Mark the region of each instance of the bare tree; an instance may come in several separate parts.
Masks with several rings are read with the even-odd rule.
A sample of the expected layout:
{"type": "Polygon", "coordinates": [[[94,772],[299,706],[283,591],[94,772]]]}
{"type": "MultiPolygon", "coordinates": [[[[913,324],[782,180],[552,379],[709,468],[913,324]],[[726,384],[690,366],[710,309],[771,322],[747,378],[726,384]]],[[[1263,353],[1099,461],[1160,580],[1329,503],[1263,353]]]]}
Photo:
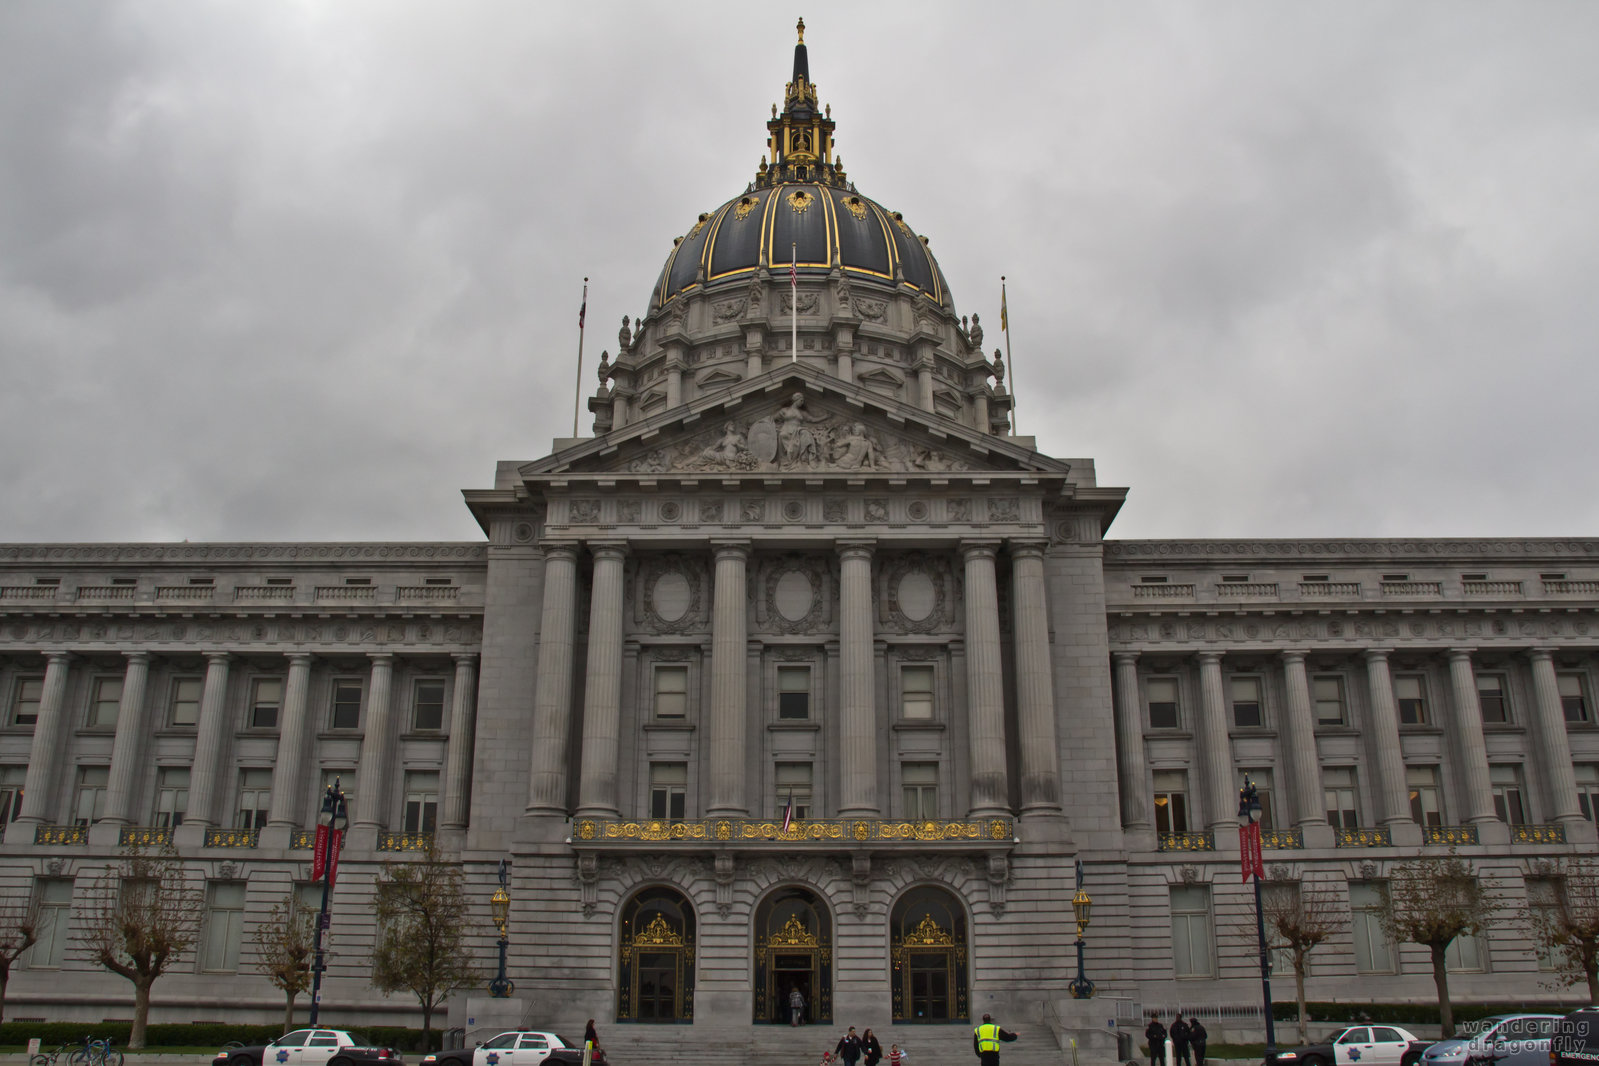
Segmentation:
{"type": "Polygon", "coordinates": [[[119,863],[109,864],[96,882],[93,909],[82,939],[93,960],[134,983],[135,1010],[128,1048],[144,1048],[152,984],[192,948],[197,938],[204,896],[190,884],[171,844],[152,851],[133,846],[119,863]]]}
{"type": "Polygon", "coordinates": [[[1443,1037],[1454,1036],[1452,1007],[1449,996],[1446,952],[1459,936],[1480,934],[1491,921],[1492,902],[1469,863],[1453,855],[1443,858],[1419,858],[1396,865],[1390,872],[1380,918],[1385,932],[1396,942],[1425,945],[1430,951],[1443,1037]]]}
{"type": "Polygon", "coordinates": [[[21,955],[38,940],[38,909],[36,900],[29,898],[21,901],[9,901],[0,906],[0,1021],[3,1021],[6,991],[12,966],[21,955]]]}
{"type": "Polygon", "coordinates": [[[311,988],[316,915],[300,903],[291,892],[281,902],[274,904],[266,921],[257,925],[252,938],[256,949],[256,969],[267,976],[274,986],[284,992],[286,999],[283,1027],[286,1032],[293,1028],[294,1005],[297,997],[311,988]]]}
{"type": "Polygon", "coordinates": [[[1528,918],[1534,937],[1551,956],[1555,966],[1558,987],[1570,987],[1585,981],[1590,1002],[1599,1002],[1599,861],[1589,858],[1577,858],[1552,867],[1546,883],[1551,891],[1547,898],[1529,901],[1528,918]]]}
{"type": "Polygon", "coordinates": [[[1298,1012],[1298,1041],[1306,1043],[1308,1019],[1305,985],[1311,953],[1349,924],[1338,895],[1328,887],[1307,883],[1279,880],[1265,883],[1262,899],[1264,920],[1271,949],[1289,952],[1295,977],[1298,1012]]]}
{"type": "Polygon", "coordinates": [[[376,883],[375,902],[378,930],[375,944],[373,986],[386,993],[406,990],[417,996],[423,1015],[423,1052],[429,1051],[431,1023],[434,1012],[454,990],[479,983],[481,975],[468,959],[466,943],[468,914],[459,865],[444,861],[431,839],[420,862],[390,863],[376,883]]]}

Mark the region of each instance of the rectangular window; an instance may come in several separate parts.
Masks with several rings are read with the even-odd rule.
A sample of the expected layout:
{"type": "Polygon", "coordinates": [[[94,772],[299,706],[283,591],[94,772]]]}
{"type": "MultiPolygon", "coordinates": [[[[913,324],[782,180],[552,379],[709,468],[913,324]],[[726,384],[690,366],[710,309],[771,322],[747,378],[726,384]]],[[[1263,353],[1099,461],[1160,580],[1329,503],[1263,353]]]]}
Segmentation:
{"type": "Polygon", "coordinates": [[[936,820],[938,816],[938,801],[937,790],[938,768],[936,763],[924,762],[906,762],[901,765],[904,808],[904,817],[909,820],[936,820]]]}
{"type": "Polygon", "coordinates": [[[123,679],[118,677],[96,678],[92,686],[92,692],[87,725],[92,728],[112,728],[116,724],[123,686],[123,679]]]}
{"type": "Polygon", "coordinates": [[[1412,816],[1418,825],[1436,827],[1444,824],[1442,810],[1438,768],[1433,766],[1413,766],[1406,769],[1406,777],[1412,816]]]}
{"type": "Polygon", "coordinates": [[[204,679],[197,677],[184,677],[173,679],[169,719],[170,724],[174,726],[197,726],[204,679]]]}
{"type": "Polygon", "coordinates": [[[190,781],[190,769],[186,767],[163,767],[158,770],[156,803],[152,825],[159,827],[175,827],[181,825],[185,815],[190,781]]]}
{"type": "Polygon", "coordinates": [[[331,713],[330,728],[337,730],[354,730],[359,728],[362,697],[362,682],[356,678],[339,678],[333,680],[331,692],[331,713]]]}
{"type": "Polygon", "coordinates": [[[272,769],[241,769],[239,776],[239,799],[234,826],[241,829],[258,829],[265,826],[269,814],[272,777],[272,769]]]}
{"type": "Polygon", "coordinates": [[[264,729],[277,729],[279,710],[282,698],[283,681],[279,678],[257,678],[252,685],[249,724],[251,728],[264,729]]]}
{"type": "Polygon", "coordinates": [[[1255,785],[1261,808],[1260,828],[1264,832],[1274,831],[1275,826],[1273,775],[1271,769],[1249,769],[1242,771],[1251,783],[1255,785]]]}
{"type": "Polygon", "coordinates": [[[441,731],[443,726],[444,716],[445,683],[442,679],[418,679],[413,686],[413,728],[417,731],[441,731]]]}
{"type": "Polygon", "coordinates": [[[344,794],[347,814],[353,823],[355,808],[357,777],[355,769],[326,769],[322,771],[321,785],[314,800],[313,812],[319,812],[328,787],[332,786],[344,794]]]}
{"type": "Polygon", "coordinates": [[[1483,723],[1506,723],[1510,721],[1510,711],[1505,674],[1476,674],[1476,682],[1483,723]]]}
{"type": "Polygon", "coordinates": [[[109,774],[108,767],[79,767],[73,809],[75,826],[87,826],[96,823],[104,816],[105,797],[109,774]]]}
{"type": "Polygon", "coordinates": [[[25,766],[0,766],[0,832],[3,827],[18,817],[22,804],[26,771],[25,766]]]}
{"type": "Polygon", "coordinates": [[[928,720],[934,718],[934,668],[929,665],[901,667],[901,687],[902,715],[905,719],[928,720]]]}
{"type": "Polygon", "coordinates": [[[1164,833],[1186,832],[1188,828],[1186,812],[1186,773],[1182,771],[1155,771],[1153,775],[1155,819],[1157,832],[1164,833]]]}
{"type": "Polygon", "coordinates": [[[436,771],[410,771],[405,774],[404,827],[405,833],[433,833],[436,827],[440,774],[436,771]]]}
{"type": "Polygon", "coordinates": [[[1580,673],[1562,673],[1557,675],[1557,685],[1566,722],[1588,723],[1590,718],[1583,677],[1580,673]]]}
{"type": "Polygon", "coordinates": [[[1208,886],[1198,885],[1174,886],[1170,890],[1174,976],[1180,978],[1213,978],[1215,971],[1213,950],[1210,890],[1208,886]]]}
{"type": "Polygon", "coordinates": [[[1146,692],[1148,703],[1149,727],[1153,729],[1176,729],[1180,727],[1178,692],[1178,683],[1176,678],[1168,677],[1151,677],[1146,680],[1146,692]]]}
{"type": "Polygon", "coordinates": [[[1561,967],[1563,953],[1560,947],[1541,940],[1537,934],[1542,930],[1556,931],[1560,913],[1559,885],[1556,879],[1545,877],[1527,877],[1526,882],[1528,905],[1531,918],[1530,927],[1534,932],[1533,949],[1538,956],[1539,970],[1546,973],[1557,972],[1561,967]]]}
{"type": "MultiPolygon", "coordinates": [[[[1291,978],[1294,972],[1293,951],[1282,938],[1272,918],[1273,914],[1292,915],[1302,914],[1301,903],[1301,886],[1296,883],[1275,882],[1262,884],[1262,900],[1265,917],[1265,930],[1271,955],[1270,964],[1273,972],[1291,978]]],[[[1307,974],[1315,953],[1311,952],[1306,956],[1307,974]]]]}
{"type": "Polygon", "coordinates": [[[1490,777],[1496,814],[1500,820],[1512,825],[1524,825],[1529,821],[1520,767],[1501,764],[1490,766],[1490,777]]]}
{"type": "Polygon", "coordinates": [[[69,923],[74,881],[64,878],[42,878],[36,881],[35,898],[38,907],[37,940],[29,950],[27,967],[40,969],[58,969],[63,966],[69,939],[69,923]]]}
{"type": "Polygon", "coordinates": [[[1468,933],[1461,933],[1452,940],[1446,950],[1446,961],[1449,972],[1484,972],[1487,968],[1486,964],[1487,954],[1486,947],[1481,937],[1468,933]]]}
{"type": "Polygon", "coordinates": [[[9,720],[11,724],[19,726],[31,726],[36,724],[42,697],[43,677],[21,677],[16,683],[9,720]]]}
{"type": "Polygon", "coordinates": [[[1311,682],[1318,726],[1337,726],[1347,724],[1347,719],[1344,680],[1340,675],[1316,675],[1311,682]]]}
{"type": "Polygon", "coordinates": [[[1356,971],[1362,974],[1383,974],[1395,972],[1395,953],[1382,928],[1381,917],[1385,895],[1384,885],[1376,882],[1352,882],[1349,886],[1351,913],[1351,932],[1354,943],[1356,971]]]}
{"type": "Polygon", "coordinates": [[[686,719],[688,703],[688,668],[684,666],[656,666],[654,672],[654,713],[657,718],[670,719],[686,719]]]}
{"type": "Polygon", "coordinates": [[[1424,678],[1419,675],[1399,675],[1394,678],[1395,694],[1400,723],[1404,725],[1424,725],[1429,723],[1425,691],[1424,678]]]}
{"type": "Polygon", "coordinates": [[[650,790],[650,818],[681,822],[685,817],[686,803],[687,764],[679,762],[649,764],[650,790]]]}
{"type": "Polygon", "coordinates": [[[208,886],[203,926],[204,933],[201,949],[201,970],[209,972],[237,972],[239,963],[239,948],[242,941],[245,898],[245,884],[240,882],[214,882],[208,886]]]}
{"type": "Polygon", "coordinates": [[[1264,725],[1261,706],[1261,680],[1257,677],[1233,677],[1230,683],[1232,706],[1235,728],[1255,728],[1264,725]]]}
{"type": "MultiPolygon", "coordinates": [[[[1589,821],[1594,821],[1599,811],[1599,765],[1589,764],[1579,764],[1574,767],[1579,803],[1582,813],[1589,821]]],[[[20,791],[18,801],[20,806],[20,791]]]]}
{"type": "Polygon", "coordinates": [[[807,720],[810,716],[811,671],[808,666],[778,667],[777,674],[779,705],[779,718],[790,720],[807,720]]]}
{"type": "Polygon", "coordinates": [[[810,817],[812,802],[813,780],[812,763],[802,763],[780,762],[775,765],[776,809],[780,818],[792,797],[795,819],[803,819],[810,817]]]}
{"type": "Polygon", "coordinates": [[[1328,823],[1335,828],[1353,829],[1359,826],[1355,772],[1353,768],[1332,768],[1323,770],[1323,781],[1328,823]]]}

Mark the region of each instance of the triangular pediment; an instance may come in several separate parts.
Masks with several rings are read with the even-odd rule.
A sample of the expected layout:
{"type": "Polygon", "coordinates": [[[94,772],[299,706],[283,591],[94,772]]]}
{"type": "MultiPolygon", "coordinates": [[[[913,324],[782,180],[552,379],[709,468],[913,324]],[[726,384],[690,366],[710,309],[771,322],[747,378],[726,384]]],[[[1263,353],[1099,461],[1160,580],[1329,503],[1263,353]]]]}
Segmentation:
{"type": "Polygon", "coordinates": [[[707,397],[654,414],[607,435],[579,443],[521,467],[521,475],[537,481],[550,476],[605,475],[642,478],[765,477],[912,477],[920,475],[1031,473],[1065,478],[1070,465],[1001,438],[978,432],[946,416],[910,406],[861,385],[848,383],[800,365],[769,372],[707,397]]]}

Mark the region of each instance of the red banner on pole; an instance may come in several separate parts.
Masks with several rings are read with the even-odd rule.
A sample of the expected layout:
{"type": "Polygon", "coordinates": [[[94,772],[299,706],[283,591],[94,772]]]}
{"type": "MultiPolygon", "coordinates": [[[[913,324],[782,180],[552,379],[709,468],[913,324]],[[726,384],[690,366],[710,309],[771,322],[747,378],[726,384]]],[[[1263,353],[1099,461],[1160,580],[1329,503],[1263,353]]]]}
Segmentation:
{"type": "Polygon", "coordinates": [[[1264,880],[1262,841],[1259,823],[1251,822],[1240,826],[1240,851],[1242,879],[1246,884],[1252,875],[1264,880]]]}
{"type": "Polygon", "coordinates": [[[320,881],[326,868],[327,857],[328,827],[320,822],[316,825],[313,847],[312,881],[320,881]]]}
{"type": "Polygon", "coordinates": [[[327,882],[330,893],[336,881],[339,854],[342,849],[344,830],[332,830],[328,837],[327,858],[327,882]]]}

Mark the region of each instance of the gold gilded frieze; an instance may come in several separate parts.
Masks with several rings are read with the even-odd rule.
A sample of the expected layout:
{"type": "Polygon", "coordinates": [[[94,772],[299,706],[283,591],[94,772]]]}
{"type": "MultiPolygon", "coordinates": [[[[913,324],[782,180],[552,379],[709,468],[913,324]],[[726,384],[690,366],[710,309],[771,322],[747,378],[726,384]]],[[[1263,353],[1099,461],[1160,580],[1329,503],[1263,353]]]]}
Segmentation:
{"type": "Polygon", "coordinates": [[[781,820],[741,819],[710,819],[694,821],[584,819],[575,822],[572,841],[576,843],[632,844],[682,842],[770,843],[837,842],[849,841],[865,843],[1010,842],[1015,828],[1011,818],[997,818],[967,821],[848,819],[826,819],[795,821],[786,830],[781,820]]]}

